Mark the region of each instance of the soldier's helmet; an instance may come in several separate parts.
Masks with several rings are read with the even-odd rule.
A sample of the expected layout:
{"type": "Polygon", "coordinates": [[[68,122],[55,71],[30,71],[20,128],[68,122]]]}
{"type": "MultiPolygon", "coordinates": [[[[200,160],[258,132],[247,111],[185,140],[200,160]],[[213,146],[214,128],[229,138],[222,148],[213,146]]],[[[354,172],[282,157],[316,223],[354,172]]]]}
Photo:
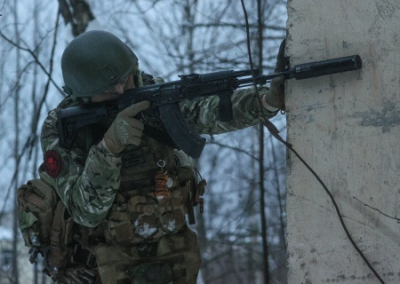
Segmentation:
{"type": "Polygon", "coordinates": [[[117,37],[109,32],[97,30],[93,30],[84,33],[72,40],[63,52],[61,64],[63,77],[65,85],[63,88],[65,92],[73,98],[88,98],[112,88],[131,73],[138,70],[138,59],[131,49],[117,37]]]}

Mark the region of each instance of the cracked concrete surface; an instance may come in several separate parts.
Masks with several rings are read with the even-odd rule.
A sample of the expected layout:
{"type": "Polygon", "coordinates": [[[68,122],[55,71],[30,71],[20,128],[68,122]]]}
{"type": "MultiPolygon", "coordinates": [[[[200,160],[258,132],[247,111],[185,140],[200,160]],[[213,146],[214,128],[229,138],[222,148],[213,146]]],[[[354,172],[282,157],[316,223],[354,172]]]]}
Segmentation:
{"type": "MultiPolygon", "coordinates": [[[[359,54],[363,61],[363,70],[299,81],[292,80],[286,83],[286,97],[288,132],[287,136],[290,143],[319,175],[333,194],[351,235],[372,266],[386,284],[400,284],[400,224],[396,218],[400,217],[400,185],[399,181],[400,163],[400,35],[398,27],[400,20],[400,1],[394,0],[288,0],[288,38],[285,52],[290,58],[291,66],[312,61],[359,54]]],[[[353,247],[343,229],[330,199],[320,184],[297,158],[290,153],[288,157],[287,202],[288,226],[288,284],[351,283],[375,284],[380,282],[353,247]]]]}

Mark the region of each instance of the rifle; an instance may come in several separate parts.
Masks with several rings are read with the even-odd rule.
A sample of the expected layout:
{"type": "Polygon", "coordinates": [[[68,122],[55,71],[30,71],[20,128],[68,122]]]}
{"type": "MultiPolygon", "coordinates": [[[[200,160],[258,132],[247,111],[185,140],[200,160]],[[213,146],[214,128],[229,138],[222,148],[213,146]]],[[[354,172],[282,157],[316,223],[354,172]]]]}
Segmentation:
{"type": "MultiPolygon", "coordinates": [[[[242,70],[238,71],[230,70],[201,74],[180,75],[180,80],[161,84],[157,84],[126,90],[117,100],[106,102],[72,107],[60,110],[57,122],[60,145],[69,150],[77,133],[80,128],[94,124],[115,114],[131,105],[145,100],[150,101],[152,109],[157,109],[157,114],[164,125],[168,135],[164,138],[183,151],[193,158],[199,158],[205,145],[205,139],[194,132],[188,125],[179,109],[178,103],[185,100],[196,100],[215,95],[219,96],[219,117],[221,121],[227,122],[233,118],[231,96],[234,90],[256,84],[263,85],[274,78],[280,76],[290,79],[294,78],[298,80],[361,69],[362,63],[359,55],[300,64],[281,72],[268,75],[261,75],[258,69],[254,70],[255,75],[251,70],[242,70]]],[[[149,126],[145,125],[144,133],[152,136],[149,126]]]]}

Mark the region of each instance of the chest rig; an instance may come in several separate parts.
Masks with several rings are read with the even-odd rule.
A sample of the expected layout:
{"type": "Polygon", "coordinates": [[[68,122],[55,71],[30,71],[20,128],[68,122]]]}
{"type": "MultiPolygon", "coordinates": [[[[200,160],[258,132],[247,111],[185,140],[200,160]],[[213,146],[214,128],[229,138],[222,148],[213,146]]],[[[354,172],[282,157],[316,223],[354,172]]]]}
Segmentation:
{"type": "MultiPolygon", "coordinates": [[[[122,154],[122,162],[119,191],[106,219],[103,223],[104,233],[107,243],[112,244],[134,244],[146,242],[157,242],[162,236],[179,232],[186,225],[185,214],[189,214],[190,223],[194,223],[193,207],[199,199],[199,192],[194,173],[188,155],[174,148],[161,122],[151,114],[145,118],[145,129],[140,146],[129,146],[122,154]]],[[[93,145],[100,142],[104,134],[114,119],[111,116],[108,120],[79,131],[75,142],[77,147],[88,150],[93,145]]],[[[143,76],[143,85],[154,83],[145,81],[149,78],[143,76]]]]}
{"type": "Polygon", "coordinates": [[[187,210],[188,200],[190,200],[195,183],[193,171],[188,158],[185,154],[162,144],[149,137],[143,136],[141,145],[137,147],[131,147],[122,153],[121,183],[120,190],[110,211],[109,216],[105,222],[105,235],[108,242],[120,244],[155,242],[162,236],[168,234],[174,234],[180,231],[186,224],[185,217],[187,210]]]}

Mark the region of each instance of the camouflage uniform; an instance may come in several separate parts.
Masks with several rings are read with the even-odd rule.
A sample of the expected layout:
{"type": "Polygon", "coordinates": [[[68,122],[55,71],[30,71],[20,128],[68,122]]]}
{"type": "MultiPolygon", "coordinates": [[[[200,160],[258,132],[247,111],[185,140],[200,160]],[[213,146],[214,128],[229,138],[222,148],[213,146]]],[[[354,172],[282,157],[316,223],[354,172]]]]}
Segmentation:
{"type": "MultiPolygon", "coordinates": [[[[175,283],[195,283],[200,265],[200,256],[197,237],[187,226],[185,219],[188,198],[195,185],[193,169],[186,154],[163,144],[143,134],[141,145],[128,147],[121,155],[113,155],[100,142],[110,123],[106,122],[80,130],[70,151],[60,146],[56,124],[58,110],[78,104],[67,97],[56,109],[50,112],[44,123],[41,136],[41,144],[44,155],[54,153],[61,159],[59,171],[50,175],[43,165],[39,170],[42,178],[55,189],[73,220],[84,228],[91,228],[90,231],[102,231],[98,237],[89,236],[92,240],[88,248],[96,255],[98,270],[103,283],[167,283],[167,280],[153,278],[156,273],[175,283]],[[161,172],[167,173],[169,197],[158,197],[154,195],[155,177],[160,171],[159,160],[166,162],[161,172]],[[145,275],[144,279],[137,275],[145,275]]],[[[235,91],[232,97],[234,119],[228,123],[218,121],[218,97],[210,97],[200,101],[181,103],[180,108],[190,126],[199,134],[216,134],[240,129],[257,124],[262,115],[268,119],[276,114],[265,111],[261,113],[258,101],[252,88],[235,91]]],[[[96,268],[87,267],[90,275],[96,268]]],[[[164,131],[161,125],[157,124],[158,131],[164,131]]],[[[73,265],[69,264],[66,270],[73,269],[73,265]]],[[[261,93],[265,93],[265,89],[260,88],[261,93]]]]}

